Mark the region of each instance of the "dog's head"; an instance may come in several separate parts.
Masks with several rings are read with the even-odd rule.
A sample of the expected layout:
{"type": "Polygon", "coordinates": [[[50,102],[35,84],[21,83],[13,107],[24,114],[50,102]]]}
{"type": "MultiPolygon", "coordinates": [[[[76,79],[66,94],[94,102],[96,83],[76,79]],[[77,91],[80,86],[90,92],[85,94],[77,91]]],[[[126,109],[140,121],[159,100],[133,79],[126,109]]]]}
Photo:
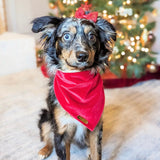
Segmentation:
{"type": "Polygon", "coordinates": [[[68,70],[84,70],[90,68],[101,68],[103,71],[108,61],[108,57],[111,52],[113,47],[113,43],[116,39],[116,33],[114,27],[110,23],[103,19],[98,19],[96,23],[92,21],[84,19],[70,18],[59,18],[48,16],[44,16],[36,19],[32,21],[33,25],[32,30],[34,33],[43,32],[42,37],[41,37],[44,41],[44,47],[46,55],[46,61],[50,70],[52,70],[53,65],[54,66],[65,71],[68,70]]]}

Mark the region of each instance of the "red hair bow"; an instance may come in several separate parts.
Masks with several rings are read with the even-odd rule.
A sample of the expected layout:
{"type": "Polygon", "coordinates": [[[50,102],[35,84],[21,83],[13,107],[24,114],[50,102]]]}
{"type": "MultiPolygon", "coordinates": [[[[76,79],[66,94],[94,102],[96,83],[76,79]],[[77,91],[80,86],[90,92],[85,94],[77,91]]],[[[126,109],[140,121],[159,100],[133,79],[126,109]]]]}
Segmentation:
{"type": "Polygon", "coordinates": [[[90,9],[92,5],[87,5],[87,4],[86,2],[84,6],[83,3],[79,9],[78,7],[78,9],[75,13],[75,18],[77,18],[84,19],[82,18],[86,19],[91,20],[94,22],[98,21],[97,20],[98,14],[98,12],[90,12],[90,9]]]}

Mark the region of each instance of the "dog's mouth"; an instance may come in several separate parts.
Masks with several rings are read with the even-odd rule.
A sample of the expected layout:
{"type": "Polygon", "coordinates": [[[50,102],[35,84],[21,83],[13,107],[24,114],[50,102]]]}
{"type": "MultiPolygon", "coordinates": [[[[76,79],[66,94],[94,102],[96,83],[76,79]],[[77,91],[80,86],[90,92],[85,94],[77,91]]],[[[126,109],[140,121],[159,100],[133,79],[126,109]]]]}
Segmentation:
{"type": "Polygon", "coordinates": [[[76,69],[81,69],[82,70],[88,68],[92,66],[92,63],[90,62],[77,62],[71,63],[66,60],[65,61],[67,65],[76,69]]]}

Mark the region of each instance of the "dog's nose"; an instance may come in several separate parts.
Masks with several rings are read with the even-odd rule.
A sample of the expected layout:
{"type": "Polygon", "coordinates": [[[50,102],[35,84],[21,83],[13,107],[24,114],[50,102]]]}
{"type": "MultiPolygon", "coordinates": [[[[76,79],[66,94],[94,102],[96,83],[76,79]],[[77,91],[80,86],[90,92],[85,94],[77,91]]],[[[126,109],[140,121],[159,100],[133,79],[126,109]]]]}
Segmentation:
{"type": "Polygon", "coordinates": [[[89,56],[87,52],[77,52],[76,55],[78,61],[81,62],[86,62],[87,61],[89,56]]]}

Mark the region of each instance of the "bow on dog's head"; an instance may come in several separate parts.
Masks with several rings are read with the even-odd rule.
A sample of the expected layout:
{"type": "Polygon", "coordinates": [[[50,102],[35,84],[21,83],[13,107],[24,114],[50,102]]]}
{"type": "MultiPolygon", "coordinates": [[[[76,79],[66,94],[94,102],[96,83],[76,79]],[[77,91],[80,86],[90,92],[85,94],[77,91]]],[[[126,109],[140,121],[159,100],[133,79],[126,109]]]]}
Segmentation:
{"type": "Polygon", "coordinates": [[[33,24],[32,31],[36,33],[43,32],[42,37],[44,41],[44,47],[46,55],[46,61],[48,65],[49,70],[51,71],[53,66],[54,66],[65,71],[68,70],[83,70],[91,68],[100,68],[104,70],[107,63],[109,54],[111,53],[113,48],[112,44],[116,39],[116,33],[114,27],[109,22],[105,20],[100,18],[95,21],[87,17],[95,17],[95,15],[85,15],[81,18],[79,17],[75,18],[59,18],[50,16],[46,16],[38,18],[32,21],[33,24]]]}

